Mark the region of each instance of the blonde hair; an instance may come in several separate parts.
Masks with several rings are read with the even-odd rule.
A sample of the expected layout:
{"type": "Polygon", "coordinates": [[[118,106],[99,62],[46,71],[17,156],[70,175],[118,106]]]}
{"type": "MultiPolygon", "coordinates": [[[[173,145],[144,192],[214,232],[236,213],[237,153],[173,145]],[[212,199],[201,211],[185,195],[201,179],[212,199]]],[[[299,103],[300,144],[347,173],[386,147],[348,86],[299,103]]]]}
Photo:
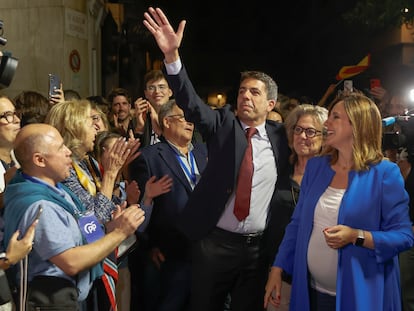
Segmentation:
{"type": "Polygon", "coordinates": [[[86,137],[87,133],[90,129],[86,127],[87,121],[91,113],[91,103],[87,100],[84,99],[80,100],[74,100],[62,102],[57,104],[52,107],[46,117],[45,123],[47,123],[53,126],[59,131],[63,138],[65,145],[72,151],[72,155],[78,160],[82,159],[85,155],[81,147],[83,144],[83,139],[86,137]]]}
{"type": "MultiPolygon", "coordinates": [[[[353,152],[354,170],[359,171],[368,170],[370,165],[380,162],[384,157],[382,150],[382,119],[378,108],[374,102],[364,95],[356,94],[352,94],[344,97],[340,97],[333,102],[330,106],[329,113],[331,113],[333,107],[339,102],[343,102],[346,113],[352,126],[353,142],[353,152]]],[[[338,161],[338,150],[330,146],[326,146],[323,151],[323,155],[332,155],[331,163],[334,164],[338,161]]]]}

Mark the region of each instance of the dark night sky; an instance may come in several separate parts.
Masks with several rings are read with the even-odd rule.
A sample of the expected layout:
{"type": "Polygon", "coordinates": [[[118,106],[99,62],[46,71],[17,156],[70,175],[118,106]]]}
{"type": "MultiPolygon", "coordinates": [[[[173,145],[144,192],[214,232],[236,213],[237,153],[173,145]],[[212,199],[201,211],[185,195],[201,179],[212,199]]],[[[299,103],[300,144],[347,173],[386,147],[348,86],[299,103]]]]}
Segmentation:
{"type": "MultiPolygon", "coordinates": [[[[367,35],[360,29],[352,29],[342,20],[341,15],[346,9],[352,6],[355,1],[323,0],[267,1],[237,1],[213,0],[206,2],[197,2],[186,0],[177,1],[163,0],[151,5],[161,7],[176,30],[180,20],[186,19],[187,23],[181,50],[183,61],[197,90],[212,90],[229,89],[231,94],[238,86],[240,72],[244,70],[261,70],[272,76],[279,85],[279,93],[290,94],[308,95],[316,101],[320,98],[330,84],[336,82],[335,77],[342,66],[357,64],[367,53],[372,52],[367,35]]],[[[368,86],[369,74],[376,75],[372,72],[355,78],[354,85],[361,89],[368,86]],[[356,85],[360,79],[362,85],[356,85]]],[[[141,3],[141,12],[145,10],[149,4],[141,3]]]]}

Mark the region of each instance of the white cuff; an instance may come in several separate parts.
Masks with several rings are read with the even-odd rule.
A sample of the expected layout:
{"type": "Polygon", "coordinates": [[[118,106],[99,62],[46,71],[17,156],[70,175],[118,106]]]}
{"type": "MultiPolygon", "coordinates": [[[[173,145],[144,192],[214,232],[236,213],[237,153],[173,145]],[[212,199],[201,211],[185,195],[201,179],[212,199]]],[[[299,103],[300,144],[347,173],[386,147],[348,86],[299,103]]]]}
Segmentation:
{"type": "Polygon", "coordinates": [[[180,58],[176,61],[171,63],[166,63],[164,59],[164,62],[167,74],[170,75],[177,75],[180,71],[182,67],[181,59],[180,58]]]}

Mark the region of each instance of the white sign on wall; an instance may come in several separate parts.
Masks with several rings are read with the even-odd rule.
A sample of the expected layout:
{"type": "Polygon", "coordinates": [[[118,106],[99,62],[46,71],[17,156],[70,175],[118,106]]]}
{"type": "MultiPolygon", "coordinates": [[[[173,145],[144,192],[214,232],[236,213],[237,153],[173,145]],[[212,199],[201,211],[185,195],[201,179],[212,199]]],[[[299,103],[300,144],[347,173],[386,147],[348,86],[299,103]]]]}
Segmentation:
{"type": "Polygon", "coordinates": [[[87,15],[72,9],[66,8],[65,11],[65,30],[66,34],[83,39],[87,39],[87,15]]]}

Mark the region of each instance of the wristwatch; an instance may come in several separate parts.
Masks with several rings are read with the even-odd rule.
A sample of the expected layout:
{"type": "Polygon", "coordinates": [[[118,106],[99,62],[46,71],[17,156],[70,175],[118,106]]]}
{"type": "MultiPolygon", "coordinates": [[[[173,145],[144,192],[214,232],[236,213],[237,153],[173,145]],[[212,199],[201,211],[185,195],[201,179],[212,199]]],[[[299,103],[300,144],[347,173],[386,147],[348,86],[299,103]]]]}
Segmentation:
{"type": "Polygon", "coordinates": [[[360,229],[358,229],[358,235],[356,240],[354,244],[356,246],[363,246],[365,240],[364,231],[360,229]]]}
{"type": "Polygon", "coordinates": [[[0,259],[5,261],[9,261],[8,260],[6,252],[1,252],[0,255],[0,259]]]}
{"type": "Polygon", "coordinates": [[[6,252],[1,252],[0,255],[0,260],[3,260],[6,265],[10,266],[10,263],[8,258],[6,252]]]}

